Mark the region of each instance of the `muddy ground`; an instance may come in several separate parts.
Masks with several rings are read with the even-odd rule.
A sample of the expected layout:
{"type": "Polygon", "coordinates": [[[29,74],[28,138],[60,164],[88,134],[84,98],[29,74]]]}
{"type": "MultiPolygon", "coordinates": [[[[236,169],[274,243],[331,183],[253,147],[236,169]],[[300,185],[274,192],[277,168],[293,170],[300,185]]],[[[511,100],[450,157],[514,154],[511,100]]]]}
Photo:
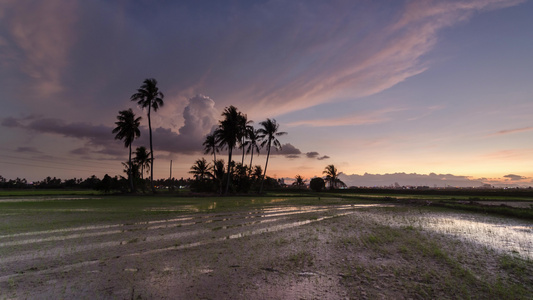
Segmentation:
{"type": "Polygon", "coordinates": [[[533,267],[531,261],[496,252],[490,248],[412,227],[392,227],[375,221],[374,214],[403,214],[407,208],[348,206],[278,207],[205,214],[169,214],[140,222],[130,221],[122,223],[99,222],[85,226],[0,235],[0,298],[5,299],[459,299],[468,298],[533,299],[533,267]]]}

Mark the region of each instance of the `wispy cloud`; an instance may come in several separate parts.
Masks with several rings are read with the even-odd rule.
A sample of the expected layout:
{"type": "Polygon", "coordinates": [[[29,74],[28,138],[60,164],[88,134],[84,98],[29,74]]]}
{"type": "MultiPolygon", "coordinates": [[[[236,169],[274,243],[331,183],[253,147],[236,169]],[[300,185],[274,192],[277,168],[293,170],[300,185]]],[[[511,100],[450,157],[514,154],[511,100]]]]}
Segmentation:
{"type": "Polygon", "coordinates": [[[524,128],[509,129],[505,130],[501,130],[499,131],[488,135],[489,137],[494,136],[504,135],[518,133],[522,132],[533,131],[533,127],[522,127],[524,128]]]}
{"type": "Polygon", "coordinates": [[[288,123],[287,126],[303,126],[322,127],[345,126],[349,126],[371,124],[381,123],[386,122],[391,120],[390,114],[396,112],[405,110],[398,108],[386,108],[378,111],[370,112],[359,113],[348,116],[340,117],[335,117],[322,119],[306,120],[297,121],[288,123]]]}

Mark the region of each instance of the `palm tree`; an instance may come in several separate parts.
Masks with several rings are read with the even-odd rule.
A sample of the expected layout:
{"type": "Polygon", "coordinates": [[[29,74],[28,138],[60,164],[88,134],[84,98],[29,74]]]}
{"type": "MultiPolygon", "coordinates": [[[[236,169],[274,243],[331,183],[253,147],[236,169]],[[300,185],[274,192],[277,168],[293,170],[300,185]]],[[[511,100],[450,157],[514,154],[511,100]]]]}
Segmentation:
{"type": "Polygon", "coordinates": [[[218,141],[218,146],[221,148],[228,148],[228,156],[227,179],[225,193],[226,195],[228,193],[230,184],[231,176],[231,170],[232,152],[236,145],[239,140],[240,124],[241,113],[233,105],[228,107],[227,106],[221,115],[225,118],[221,121],[219,121],[219,127],[215,131],[216,140],[218,141]]]}
{"type": "Polygon", "coordinates": [[[330,189],[334,189],[335,188],[339,185],[341,186],[345,186],[344,182],[341,181],[338,177],[338,173],[337,168],[333,165],[328,165],[323,172],[323,174],[326,174],[326,179],[329,183],[330,189]]]}
{"type": "Polygon", "coordinates": [[[302,187],[305,186],[305,181],[307,180],[304,180],[302,176],[298,175],[295,176],[295,182],[291,185],[294,185],[298,187],[302,187]]]}
{"type": "Polygon", "coordinates": [[[247,146],[247,150],[246,154],[251,153],[250,163],[249,167],[251,172],[252,168],[253,164],[252,165],[253,160],[254,150],[259,154],[260,150],[260,144],[259,146],[260,138],[258,131],[252,128],[248,133],[248,139],[245,143],[245,146],[247,146]]]}
{"type": "Polygon", "coordinates": [[[225,175],[224,162],[223,160],[217,160],[216,162],[215,160],[212,170],[213,171],[212,176],[216,186],[219,194],[222,194],[222,187],[224,175],[225,175]]]}
{"type": "Polygon", "coordinates": [[[140,166],[141,170],[141,179],[144,179],[143,175],[146,168],[147,171],[150,167],[150,155],[147,151],[146,147],[142,146],[141,147],[137,147],[135,151],[135,155],[134,162],[140,166]]]}
{"type": "Polygon", "coordinates": [[[252,126],[248,124],[254,123],[253,122],[253,121],[247,119],[247,115],[245,114],[241,114],[239,120],[239,141],[240,147],[243,150],[242,155],[241,164],[245,165],[244,164],[245,148],[245,140],[248,138],[249,132],[254,130],[252,126]]]}
{"type": "Polygon", "coordinates": [[[216,162],[216,153],[220,152],[219,151],[216,138],[215,133],[213,133],[207,135],[205,140],[203,144],[204,148],[204,154],[213,154],[214,156],[214,160],[212,161],[216,162]]]}
{"type": "Polygon", "coordinates": [[[135,101],[143,108],[149,108],[147,113],[149,126],[150,146],[150,160],[151,164],[150,171],[150,183],[152,191],[155,191],[153,183],[153,172],[154,168],[153,165],[154,161],[153,154],[152,131],[151,126],[151,109],[157,111],[164,104],[163,100],[164,96],[159,90],[156,79],[151,78],[143,80],[143,83],[136,93],[131,96],[130,100],[135,101]]]}
{"type": "Polygon", "coordinates": [[[118,126],[112,130],[112,133],[116,134],[115,139],[124,140],[125,147],[129,148],[128,171],[127,173],[129,178],[130,184],[130,188],[132,192],[134,191],[133,176],[132,171],[133,169],[131,156],[132,150],[131,146],[135,138],[140,137],[140,131],[139,129],[141,117],[135,118],[135,115],[131,108],[127,110],[119,111],[119,114],[115,123],[118,126]]]}
{"type": "Polygon", "coordinates": [[[193,166],[191,166],[189,173],[194,175],[195,179],[198,181],[202,181],[207,178],[212,177],[212,175],[209,171],[211,168],[210,163],[208,163],[204,158],[200,159],[198,159],[193,166]]]}
{"type": "Polygon", "coordinates": [[[260,137],[263,141],[261,144],[262,147],[267,146],[267,156],[265,165],[265,169],[263,174],[260,189],[260,193],[262,193],[263,185],[267,169],[271,147],[273,144],[276,150],[281,150],[281,145],[277,138],[275,137],[280,136],[287,134],[286,132],[278,132],[279,126],[275,119],[271,119],[267,118],[267,120],[260,123],[263,127],[258,130],[260,137]]]}

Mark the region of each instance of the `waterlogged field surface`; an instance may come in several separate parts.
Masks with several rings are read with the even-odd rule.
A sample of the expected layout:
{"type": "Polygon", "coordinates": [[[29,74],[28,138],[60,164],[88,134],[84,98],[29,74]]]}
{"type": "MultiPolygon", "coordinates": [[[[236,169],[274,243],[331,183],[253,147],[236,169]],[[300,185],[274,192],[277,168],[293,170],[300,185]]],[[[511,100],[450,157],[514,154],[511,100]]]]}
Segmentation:
{"type": "Polygon", "coordinates": [[[14,197],[0,199],[0,295],[4,298],[102,298],[135,299],[154,298],[247,299],[251,298],[294,299],[384,298],[392,299],[413,298],[483,298],[488,295],[503,295],[527,299],[532,293],[533,226],[531,222],[473,214],[380,203],[361,203],[338,198],[237,197],[233,198],[205,198],[72,196],[48,197],[14,197]]]}

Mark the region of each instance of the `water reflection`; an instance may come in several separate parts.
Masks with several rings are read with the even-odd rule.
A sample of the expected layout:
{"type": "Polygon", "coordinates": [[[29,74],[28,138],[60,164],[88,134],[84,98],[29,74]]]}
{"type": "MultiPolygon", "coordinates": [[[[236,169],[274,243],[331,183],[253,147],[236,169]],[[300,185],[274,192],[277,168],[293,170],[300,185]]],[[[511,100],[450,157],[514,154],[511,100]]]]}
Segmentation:
{"type": "Polygon", "coordinates": [[[475,243],[485,247],[494,249],[500,252],[505,253],[518,255],[526,259],[533,259],[533,222],[475,214],[445,213],[439,213],[419,211],[413,212],[389,214],[381,212],[369,213],[371,212],[363,212],[366,216],[376,222],[395,227],[410,227],[433,232],[449,235],[461,240],[475,243]]]}

